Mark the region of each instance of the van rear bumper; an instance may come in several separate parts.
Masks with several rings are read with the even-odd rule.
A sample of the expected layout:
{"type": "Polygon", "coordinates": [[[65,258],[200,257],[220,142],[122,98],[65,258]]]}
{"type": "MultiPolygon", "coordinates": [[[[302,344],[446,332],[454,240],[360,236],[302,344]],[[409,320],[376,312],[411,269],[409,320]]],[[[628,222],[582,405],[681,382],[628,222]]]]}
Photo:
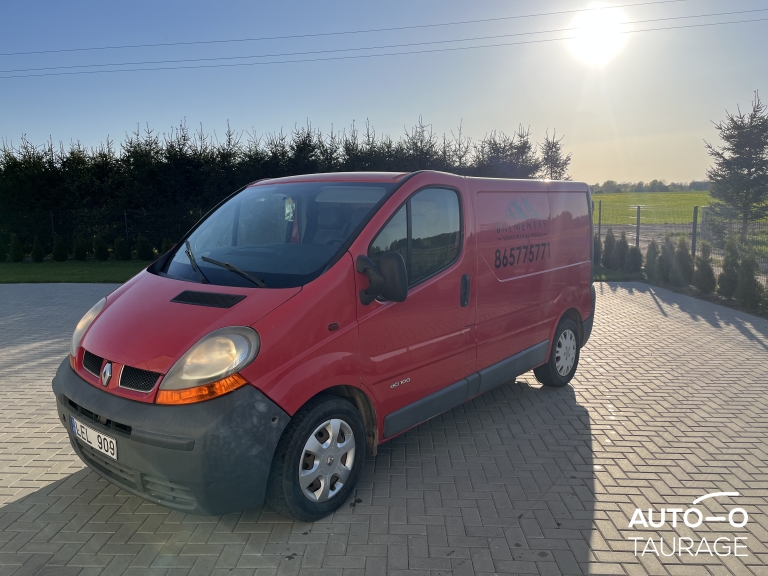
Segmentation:
{"type": "Polygon", "coordinates": [[[275,448],[290,417],[254,387],[247,385],[221,397],[200,403],[178,406],[163,406],[132,401],[103,391],[79,377],[71,368],[68,358],[62,362],[52,383],[57,402],[58,416],[67,430],[74,450],[87,466],[107,480],[136,495],[166,507],[200,515],[210,515],[239,511],[263,504],[269,471],[275,448]],[[92,428],[115,439],[118,459],[114,460],[75,438],[71,426],[71,417],[92,428]]]}
{"type": "Polygon", "coordinates": [[[585,345],[590,338],[593,327],[595,313],[596,297],[596,292],[593,284],[590,289],[591,293],[592,311],[589,317],[582,322],[582,337],[581,348],[585,345]]]}

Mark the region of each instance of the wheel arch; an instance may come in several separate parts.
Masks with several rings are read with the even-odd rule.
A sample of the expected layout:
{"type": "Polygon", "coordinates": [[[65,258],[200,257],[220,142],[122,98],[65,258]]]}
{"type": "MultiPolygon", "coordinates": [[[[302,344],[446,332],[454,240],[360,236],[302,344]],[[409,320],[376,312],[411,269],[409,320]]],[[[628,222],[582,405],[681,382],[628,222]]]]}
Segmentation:
{"type": "Polygon", "coordinates": [[[579,312],[576,308],[569,308],[564,312],[558,320],[558,322],[553,331],[553,337],[554,335],[554,331],[562,320],[564,318],[568,318],[574,321],[577,325],[578,331],[579,344],[583,343],[584,330],[583,325],[583,321],[579,312]]]}
{"type": "Polygon", "coordinates": [[[341,397],[351,402],[357,409],[362,417],[366,433],[366,447],[368,455],[376,455],[379,437],[375,407],[369,397],[361,389],[348,385],[336,385],[331,387],[324,389],[307,400],[307,402],[321,395],[327,395],[341,397]]]}
{"type": "Polygon", "coordinates": [[[577,336],[580,343],[583,341],[584,328],[582,319],[579,311],[575,308],[572,307],[567,309],[557,317],[557,321],[551,327],[549,338],[549,349],[547,355],[546,362],[548,362],[553,348],[555,344],[554,340],[555,334],[560,323],[564,318],[568,318],[574,321],[577,327],[578,332],[577,336]]]}

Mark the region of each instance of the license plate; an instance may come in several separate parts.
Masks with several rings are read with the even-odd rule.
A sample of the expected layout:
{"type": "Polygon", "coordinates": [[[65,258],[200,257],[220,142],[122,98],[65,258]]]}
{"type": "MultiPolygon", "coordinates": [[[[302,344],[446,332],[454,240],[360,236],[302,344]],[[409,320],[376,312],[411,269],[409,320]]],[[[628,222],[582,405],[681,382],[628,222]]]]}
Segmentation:
{"type": "Polygon", "coordinates": [[[83,424],[71,416],[71,426],[73,433],[77,438],[93,448],[99,451],[112,459],[117,460],[117,444],[115,439],[100,433],[94,429],[83,424]]]}

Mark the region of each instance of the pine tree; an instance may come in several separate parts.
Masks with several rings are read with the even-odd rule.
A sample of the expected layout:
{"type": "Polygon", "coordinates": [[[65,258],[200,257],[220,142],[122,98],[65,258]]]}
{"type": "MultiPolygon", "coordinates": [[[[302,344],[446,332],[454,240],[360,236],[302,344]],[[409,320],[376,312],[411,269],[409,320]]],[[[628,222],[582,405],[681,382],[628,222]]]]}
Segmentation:
{"type": "Polygon", "coordinates": [[[126,261],[131,259],[130,251],[126,242],[121,236],[115,237],[113,252],[116,260],[122,260],[126,261]]]}
{"type": "Polygon", "coordinates": [[[670,274],[675,258],[675,248],[671,236],[667,236],[663,245],[662,244],[661,252],[657,260],[655,275],[656,281],[660,283],[670,283],[670,274]]]}
{"type": "Polygon", "coordinates": [[[644,267],[647,278],[651,281],[658,281],[656,278],[656,270],[659,254],[659,247],[655,240],[652,240],[649,244],[647,249],[645,261],[645,267],[644,267]]]}
{"type": "Polygon", "coordinates": [[[154,259],[155,255],[154,249],[147,238],[140,234],[137,239],[136,246],[136,250],[138,258],[146,261],[154,259]]]}
{"type": "Polygon", "coordinates": [[[693,284],[704,294],[711,294],[716,288],[716,278],[712,267],[711,248],[708,242],[702,241],[700,245],[700,253],[696,258],[696,269],[693,276],[693,284]]]}
{"type": "Polygon", "coordinates": [[[624,271],[630,274],[638,274],[641,272],[643,264],[643,256],[639,247],[633,245],[627,252],[624,263],[624,271]]]}
{"type": "Polygon", "coordinates": [[[87,257],[87,245],[85,240],[82,236],[78,236],[75,241],[73,249],[73,256],[75,260],[81,261],[85,261],[87,257]]]}
{"type": "Polygon", "coordinates": [[[744,113],[738,108],[736,114],[726,113],[726,120],[715,125],[723,142],[723,146],[718,149],[706,142],[707,149],[714,162],[707,174],[710,185],[710,194],[715,201],[710,206],[714,211],[724,206],[736,210],[741,220],[741,243],[745,242],[750,222],[762,219],[768,215],[768,112],[756,92],[751,111],[744,113]]]}
{"type": "Polygon", "coordinates": [[[60,235],[55,235],[52,257],[54,261],[63,262],[67,260],[67,253],[66,246],[63,239],[60,235]]]}
{"type": "Polygon", "coordinates": [[[611,255],[610,265],[611,269],[620,270],[624,268],[625,261],[629,248],[626,234],[623,230],[620,236],[616,243],[611,255]]]}
{"type": "Polygon", "coordinates": [[[44,249],[38,237],[35,235],[31,254],[32,260],[37,263],[43,262],[45,255],[44,249]]]}
{"type": "Polygon", "coordinates": [[[172,240],[171,239],[166,237],[162,240],[161,254],[165,254],[166,253],[173,248],[174,244],[172,240]]]}
{"type": "Polygon", "coordinates": [[[602,247],[602,243],[599,235],[596,231],[593,238],[593,260],[594,264],[599,264],[601,259],[602,247]]]}
{"type": "Polygon", "coordinates": [[[11,262],[21,262],[23,259],[23,248],[21,243],[18,237],[14,232],[10,236],[10,246],[9,253],[11,262]]]}
{"type": "Polygon", "coordinates": [[[760,306],[759,312],[764,315],[768,315],[768,290],[763,289],[763,295],[760,306]]]}
{"type": "Polygon", "coordinates": [[[725,254],[722,266],[722,271],[718,277],[718,284],[717,293],[727,298],[732,298],[736,291],[738,283],[740,257],[738,247],[735,239],[731,238],[725,243],[725,254]]]}
{"type": "Polygon", "coordinates": [[[670,283],[676,286],[687,286],[691,283],[694,271],[694,266],[689,247],[684,237],[679,237],[678,244],[675,253],[673,265],[670,271],[670,283]]]}
{"type": "Polygon", "coordinates": [[[540,145],[541,153],[541,168],[540,177],[545,179],[554,180],[570,180],[568,173],[568,168],[571,161],[571,154],[564,155],[562,144],[563,137],[556,139],[556,131],[553,131],[553,135],[551,139],[546,130],[545,141],[540,145]]]}
{"type": "Polygon", "coordinates": [[[97,260],[101,261],[105,261],[109,259],[109,254],[108,247],[104,239],[100,236],[95,236],[93,242],[93,250],[94,256],[97,260]]]}
{"type": "Polygon", "coordinates": [[[602,255],[602,265],[606,268],[610,268],[612,254],[614,249],[616,245],[616,239],[613,233],[612,228],[609,227],[605,237],[603,250],[602,255]]]}
{"type": "Polygon", "coordinates": [[[759,307],[763,293],[763,288],[757,279],[757,275],[759,268],[757,261],[754,254],[749,253],[743,256],[739,267],[737,287],[735,294],[736,299],[740,304],[749,309],[756,309],[759,307]]]}
{"type": "Polygon", "coordinates": [[[8,250],[5,244],[2,239],[1,237],[0,240],[0,263],[4,263],[6,260],[8,252],[8,250]]]}

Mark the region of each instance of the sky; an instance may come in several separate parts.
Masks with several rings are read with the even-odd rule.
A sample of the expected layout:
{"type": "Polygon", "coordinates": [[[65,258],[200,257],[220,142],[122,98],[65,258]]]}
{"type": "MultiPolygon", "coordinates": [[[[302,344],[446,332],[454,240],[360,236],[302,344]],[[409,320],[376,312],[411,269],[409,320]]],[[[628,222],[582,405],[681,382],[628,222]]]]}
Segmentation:
{"type": "MultiPolygon", "coordinates": [[[[495,130],[512,134],[522,123],[540,143],[547,131],[556,130],[572,159],[570,173],[574,179],[588,182],[649,180],[686,181],[704,178],[710,162],[703,141],[719,142],[713,123],[724,119],[726,110],[748,109],[756,89],[768,93],[768,45],[768,19],[768,4],[757,0],[685,0],[630,6],[650,0],[620,0],[604,4],[624,7],[601,11],[573,12],[590,6],[590,0],[431,0],[375,2],[294,2],[135,0],[49,2],[5,0],[0,25],[0,71],[57,68],[48,71],[0,72],[0,138],[17,144],[23,134],[33,143],[78,141],[93,147],[109,138],[118,142],[139,124],[163,132],[182,122],[222,135],[228,123],[236,130],[260,134],[291,130],[308,122],[325,132],[371,123],[376,132],[398,138],[421,117],[439,134],[462,134],[476,140],[495,130]],[[96,70],[68,66],[208,58],[241,58],[215,61],[206,64],[253,63],[242,56],[313,52],[303,56],[277,56],[259,61],[314,60],[294,63],[90,74],[7,77],[17,75],[96,70]],[[579,58],[577,41],[558,38],[579,36],[574,26],[596,26],[587,38],[606,38],[596,56],[613,55],[604,63],[579,58]],[[61,52],[77,48],[208,41],[204,44],[61,52]],[[422,51],[417,54],[317,61],[323,58],[398,51],[422,51]],[[751,19],[746,23],[642,32],[636,30],[751,19]],[[423,51],[512,42],[519,44],[437,52],[423,51]],[[409,26],[421,28],[351,34],[333,33],[409,26]],[[292,36],[284,39],[237,42],[210,41],[292,36]],[[682,17],[751,10],[747,13],[691,18],[682,17]],[[490,21],[444,26],[432,25],[470,20],[490,21]],[[373,46],[413,45],[373,50],[373,46]],[[57,50],[43,54],[6,54],[57,50]]],[[[203,65],[199,62],[162,64],[171,67],[203,65]]]]}

